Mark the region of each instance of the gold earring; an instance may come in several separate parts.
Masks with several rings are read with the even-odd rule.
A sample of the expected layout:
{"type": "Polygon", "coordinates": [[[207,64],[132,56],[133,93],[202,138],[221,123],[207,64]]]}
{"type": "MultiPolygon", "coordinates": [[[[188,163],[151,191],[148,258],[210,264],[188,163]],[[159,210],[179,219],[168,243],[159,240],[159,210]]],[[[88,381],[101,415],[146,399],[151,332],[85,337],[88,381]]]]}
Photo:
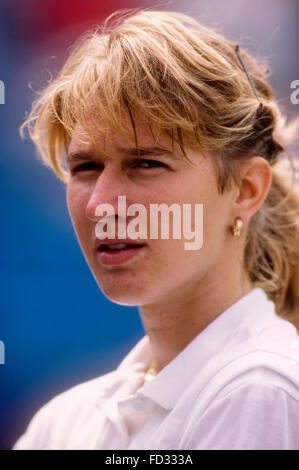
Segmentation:
{"type": "Polygon", "coordinates": [[[237,217],[234,222],[234,226],[232,228],[232,232],[233,236],[238,237],[240,237],[241,233],[243,229],[243,222],[241,218],[239,217],[237,217]]]}

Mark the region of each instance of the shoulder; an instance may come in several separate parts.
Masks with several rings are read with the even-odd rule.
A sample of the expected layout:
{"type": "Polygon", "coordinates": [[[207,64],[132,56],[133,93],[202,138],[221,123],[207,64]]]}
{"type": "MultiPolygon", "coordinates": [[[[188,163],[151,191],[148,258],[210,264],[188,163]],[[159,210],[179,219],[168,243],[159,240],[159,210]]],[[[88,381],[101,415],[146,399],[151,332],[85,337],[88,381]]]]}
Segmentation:
{"type": "Polygon", "coordinates": [[[295,327],[290,323],[276,316],[272,322],[266,322],[261,326],[257,323],[244,332],[244,340],[236,350],[232,349],[225,362],[215,372],[206,385],[194,407],[191,426],[192,431],[186,435],[185,447],[190,449],[233,450],[299,450],[299,339],[295,327]]]}
{"type": "Polygon", "coordinates": [[[268,321],[252,324],[247,331],[246,338],[235,351],[233,347],[230,354],[228,352],[226,363],[219,369],[215,375],[216,382],[218,380],[221,387],[227,387],[228,390],[237,386],[247,380],[262,383],[266,385],[279,387],[287,391],[297,397],[299,389],[299,338],[298,333],[293,324],[275,315],[268,321]]]}
{"type": "Polygon", "coordinates": [[[292,450],[299,449],[299,389],[290,388],[273,374],[271,379],[264,377],[262,373],[260,377],[249,374],[245,374],[227,388],[223,390],[197,418],[195,413],[191,432],[186,437],[186,448],[192,449],[229,450],[292,450]]]}
{"type": "Polygon", "coordinates": [[[78,384],[55,396],[39,409],[31,420],[25,432],[13,446],[13,450],[30,449],[39,450],[80,448],[82,441],[86,445],[92,445],[93,439],[105,425],[106,417],[101,406],[102,402],[111,401],[111,397],[115,397],[126,388],[128,381],[134,381],[138,372],[139,362],[145,353],[144,349],[148,347],[148,338],[144,337],[139,341],[122,361],[116,369],[108,373],[78,384]]]}
{"type": "Polygon", "coordinates": [[[279,319],[273,325],[258,332],[252,332],[251,347],[242,349],[235,355],[233,354],[227,362],[215,375],[210,383],[211,389],[215,390],[216,394],[215,398],[221,398],[228,394],[238,390],[248,390],[256,387],[266,392],[270,390],[281,391],[299,402],[299,338],[295,329],[290,323],[279,319]]]}
{"type": "Polygon", "coordinates": [[[60,393],[54,397],[40,409],[40,412],[46,413],[53,410],[59,411],[62,407],[65,413],[69,408],[73,409],[77,407],[81,408],[83,404],[92,403],[96,400],[100,393],[104,391],[105,387],[110,386],[116,377],[116,370],[108,373],[78,384],[60,393]]]}
{"type": "Polygon", "coordinates": [[[29,423],[26,430],[13,446],[13,450],[30,449],[45,449],[50,448],[53,444],[53,437],[55,434],[57,439],[63,446],[63,437],[70,435],[72,429],[78,426],[79,423],[85,420],[87,416],[94,414],[94,409],[95,401],[107,386],[111,385],[115,376],[115,371],[111,372],[76,385],[57,395],[52,398],[37,411],[29,423]]]}
{"type": "Polygon", "coordinates": [[[194,390],[194,405],[188,419],[189,428],[192,432],[186,435],[187,448],[202,449],[287,449],[299,448],[299,437],[298,433],[299,425],[299,339],[295,328],[289,322],[278,319],[260,328],[251,328],[242,332],[244,341],[239,343],[237,348],[232,347],[229,354],[221,362],[218,355],[213,362],[214,366],[203,386],[198,390],[194,390]],[[204,429],[204,436],[199,430],[204,429]]]}

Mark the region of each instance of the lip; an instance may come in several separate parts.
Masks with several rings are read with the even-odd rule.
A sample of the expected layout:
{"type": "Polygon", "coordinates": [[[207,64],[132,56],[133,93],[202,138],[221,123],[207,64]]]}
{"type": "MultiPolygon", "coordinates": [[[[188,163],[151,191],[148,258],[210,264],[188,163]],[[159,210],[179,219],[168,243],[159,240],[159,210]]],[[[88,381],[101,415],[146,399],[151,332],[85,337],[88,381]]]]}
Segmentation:
{"type": "Polygon", "coordinates": [[[128,238],[129,239],[120,238],[110,239],[112,238],[107,238],[105,239],[96,239],[95,244],[96,251],[97,250],[99,250],[102,245],[110,245],[122,243],[126,244],[135,245],[146,245],[145,241],[135,240],[128,238]]]}
{"type": "Polygon", "coordinates": [[[97,240],[96,245],[97,256],[99,260],[103,265],[110,266],[114,265],[114,266],[123,264],[135,257],[141,254],[139,252],[143,252],[147,245],[139,240],[125,239],[118,238],[120,239],[109,239],[97,240]],[[111,245],[119,243],[125,243],[130,245],[134,245],[135,247],[123,249],[116,251],[100,251],[101,246],[106,245],[111,245]],[[136,245],[140,245],[137,248],[136,245]]]}

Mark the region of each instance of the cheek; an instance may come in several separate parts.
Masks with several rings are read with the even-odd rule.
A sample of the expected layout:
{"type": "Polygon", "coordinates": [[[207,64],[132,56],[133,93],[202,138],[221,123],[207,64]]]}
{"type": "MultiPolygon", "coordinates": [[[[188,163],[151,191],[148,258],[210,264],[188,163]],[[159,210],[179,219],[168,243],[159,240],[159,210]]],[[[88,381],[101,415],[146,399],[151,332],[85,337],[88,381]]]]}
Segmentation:
{"type": "Polygon", "coordinates": [[[73,197],[71,188],[70,184],[68,184],[66,194],[66,199],[68,211],[72,219],[72,217],[73,197]]]}
{"type": "Polygon", "coordinates": [[[68,209],[69,213],[74,225],[76,225],[85,214],[85,210],[88,200],[88,195],[79,187],[73,183],[69,183],[66,194],[67,204],[68,209]]]}
{"type": "Polygon", "coordinates": [[[84,191],[80,190],[77,185],[73,184],[69,184],[66,195],[67,203],[68,210],[77,239],[85,256],[89,256],[90,248],[92,246],[91,241],[93,232],[92,231],[92,222],[87,218],[86,213],[86,207],[88,200],[84,194],[84,191]]]}

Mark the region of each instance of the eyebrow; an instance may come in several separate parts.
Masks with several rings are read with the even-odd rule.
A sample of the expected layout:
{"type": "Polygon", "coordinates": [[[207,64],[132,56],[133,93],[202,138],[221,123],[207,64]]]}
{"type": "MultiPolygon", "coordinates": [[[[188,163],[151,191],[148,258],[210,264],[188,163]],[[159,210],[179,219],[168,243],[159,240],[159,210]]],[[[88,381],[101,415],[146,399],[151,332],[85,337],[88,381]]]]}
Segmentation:
{"type": "MultiPolygon", "coordinates": [[[[172,151],[161,147],[139,147],[139,153],[137,147],[129,148],[117,147],[117,151],[122,154],[133,157],[138,157],[138,155],[143,156],[153,156],[164,155],[169,158],[177,160],[181,160],[181,158],[176,156],[172,151]]],[[[85,151],[74,151],[67,155],[66,158],[68,162],[77,162],[84,161],[92,159],[95,159],[95,155],[91,152],[85,151]]]]}

